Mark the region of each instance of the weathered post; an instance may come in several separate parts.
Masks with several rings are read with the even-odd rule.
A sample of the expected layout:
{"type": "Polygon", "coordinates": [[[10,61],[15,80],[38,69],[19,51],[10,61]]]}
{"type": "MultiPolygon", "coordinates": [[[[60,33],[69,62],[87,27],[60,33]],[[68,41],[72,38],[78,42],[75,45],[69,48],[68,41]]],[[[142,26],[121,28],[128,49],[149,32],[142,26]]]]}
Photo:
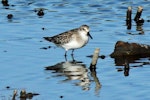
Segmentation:
{"type": "Polygon", "coordinates": [[[90,69],[96,69],[96,66],[99,55],[100,49],[98,48],[96,48],[93,55],[91,64],[90,65],[90,69]]]}
{"type": "Polygon", "coordinates": [[[132,15],[131,17],[132,13],[132,7],[130,5],[127,10],[126,21],[127,29],[131,29],[132,23],[132,15]]]}

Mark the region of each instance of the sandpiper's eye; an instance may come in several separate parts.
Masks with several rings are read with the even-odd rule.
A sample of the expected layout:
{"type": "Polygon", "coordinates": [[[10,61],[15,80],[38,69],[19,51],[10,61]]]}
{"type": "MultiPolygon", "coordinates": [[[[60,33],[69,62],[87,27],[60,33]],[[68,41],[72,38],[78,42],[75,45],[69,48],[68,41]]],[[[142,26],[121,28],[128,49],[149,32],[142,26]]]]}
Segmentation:
{"type": "Polygon", "coordinates": [[[85,30],[87,29],[83,28],[84,31],[87,31],[85,30]]]}

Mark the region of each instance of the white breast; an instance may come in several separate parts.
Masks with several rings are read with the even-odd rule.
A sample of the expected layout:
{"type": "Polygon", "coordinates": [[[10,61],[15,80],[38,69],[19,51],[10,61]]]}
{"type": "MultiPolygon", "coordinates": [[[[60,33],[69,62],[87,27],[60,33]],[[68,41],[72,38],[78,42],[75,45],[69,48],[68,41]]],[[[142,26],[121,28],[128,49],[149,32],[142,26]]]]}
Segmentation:
{"type": "Polygon", "coordinates": [[[80,34],[77,34],[73,37],[71,41],[61,46],[66,50],[73,49],[77,49],[83,47],[85,44],[86,46],[86,44],[88,41],[89,37],[84,33],[80,34]],[[78,36],[77,37],[77,35],[78,35],[78,36]],[[80,36],[79,37],[79,35],[80,35],[80,36]]]}

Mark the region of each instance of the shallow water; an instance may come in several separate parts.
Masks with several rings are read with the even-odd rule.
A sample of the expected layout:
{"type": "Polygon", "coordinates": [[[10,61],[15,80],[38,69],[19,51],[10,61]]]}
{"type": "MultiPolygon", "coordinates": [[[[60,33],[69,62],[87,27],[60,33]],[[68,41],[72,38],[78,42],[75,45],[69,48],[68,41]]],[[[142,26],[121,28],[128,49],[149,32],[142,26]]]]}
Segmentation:
{"type": "Polygon", "coordinates": [[[45,0],[9,0],[9,6],[0,5],[1,12],[0,13],[0,49],[1,55],[0,66],[0,100],[11,100],[14,90],[18,90],[18,96],[15,98],[19,99],[19,94],[21,90],[25,89],[27,92],[38,93],[39,95],[33,97],[32,100],[49,100],[47,99],[57,100],[61,99],[68,100],[84,99],[91,100],[107,100],[111,98],[114,100],[146,100],[150,99],[150,77],[150,58],[142,58],[134,60],[133,62],[129,64],[130,68],[126,77],[125,75],[124,66],[117,66],[114,59],[108,56],[113,52],[115,43],[120,40],[124,41],[141,43],[150,45],[149,37],[150,39],[150,30],[149,28],[150,24],[149,20],[150,20],[149,10],[150,2],[149,0],[128,1],[124,0],[115,0],[117,1],[109,0],[90,0],[86,1],[68,0],[53,0],[49,1],[45,0]],[[86,24],[90,26],[92,32],[90,32],[93,37],[85,47],[81,49],[75,50],[74,55],[75,63],[70,62],[72,59],[70,55],[70,50],[68,53],[68,62],[65,61],[64,54],[64,50],[55,46],[47,41],[43,40],[43,36],[52,36],[70,29],[78,27],[83,24],[86,24]],[[132,21],[132,30],[127,30],[125,19],[126,19],[126,11],[128,6],[132,6],[133,10],[132,19],[134,18],[138,6],[143,6],[144,10],[142,14],[142,17],[145,21],[141,28],[143,29],[137,32],[136,23],[132,21]],[[95,48],[100,48],[100,55],[105,55],[106,59],[98,59],[96,72],[89,71],[89,67],[91,62],[91,58],[86,57],[93,54],[95,48]],[[37,13],[40,8],[44,9],[44,16],[38,16],[37,13]],[[13,19],[7,19],[7,14],[13,14],[13,19]],[[53,69],[49,70],[44,69],[48,66],[53,69]]]}

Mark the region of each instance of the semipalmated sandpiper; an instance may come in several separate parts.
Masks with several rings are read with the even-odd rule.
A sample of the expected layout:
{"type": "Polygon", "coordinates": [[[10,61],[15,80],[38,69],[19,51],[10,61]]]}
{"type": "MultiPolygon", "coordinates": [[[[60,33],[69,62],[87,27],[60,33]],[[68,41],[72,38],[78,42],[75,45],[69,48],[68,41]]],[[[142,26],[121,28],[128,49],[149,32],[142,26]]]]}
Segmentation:
{"type": "Polygon", "coordinates": [[[73,29],[59,34],[51,37],[44,37],[44,39],[53,43],[57,46],[61,47],[65,49],[65,56],[67,55],[67,51],[70,50],[72,50],[72,56],[73,54],[74,49],[77,49],[82,47],[86,45],[89,39],[89,36],[92,40],[92,37],[89,32],[90,30],[88,25],[83,25],[78,28],[73,29]]]}

